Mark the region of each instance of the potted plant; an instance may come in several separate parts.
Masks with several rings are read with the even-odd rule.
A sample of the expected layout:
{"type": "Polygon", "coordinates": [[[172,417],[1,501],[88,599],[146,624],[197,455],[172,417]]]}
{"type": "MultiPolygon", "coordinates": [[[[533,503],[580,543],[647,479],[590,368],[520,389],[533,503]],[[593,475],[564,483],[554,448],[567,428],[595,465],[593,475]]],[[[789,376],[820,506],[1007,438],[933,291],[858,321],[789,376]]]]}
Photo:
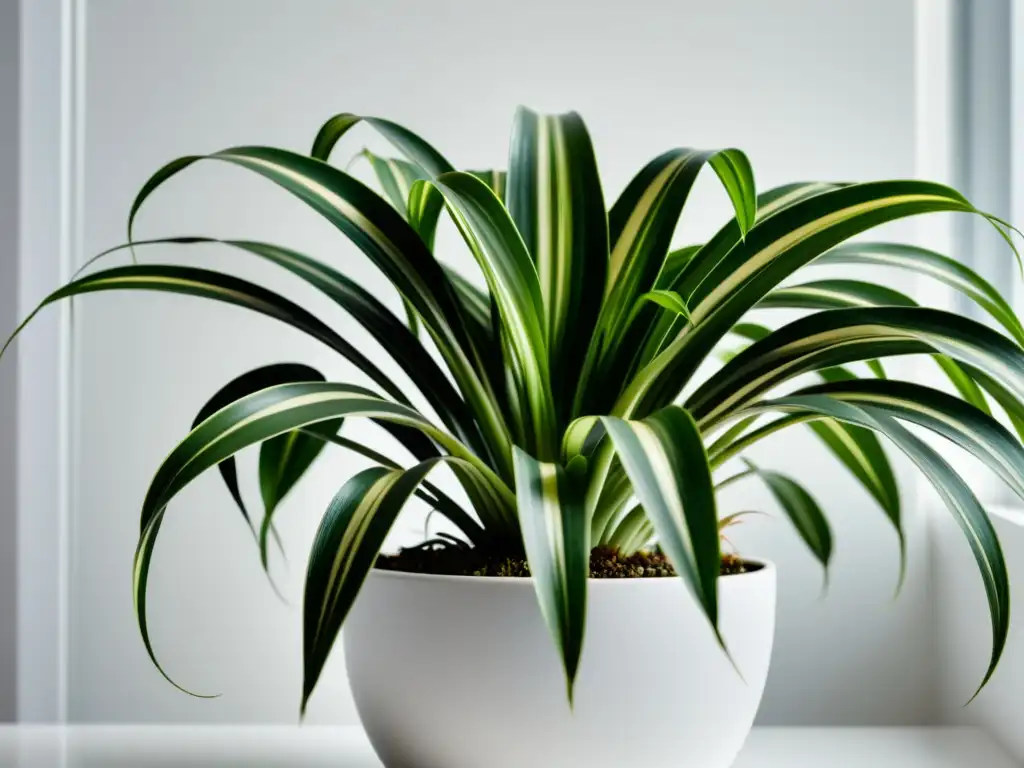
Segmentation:
{"type": "Polygon", "coordinates": [[[994,527],[960,475],[908,423],[952,439],[1024,496],[1024,447],[992,414],[990,398],[1024,432],[1024,327],[996,289],[956,260],[913,246],[844,241],[881,223],[917,214],[954,210],[985,216],[1013,248],[1010,225],[978,211],[954,189],[923,181],[791,184],[757,194],[747,156],[738,150],[672,149],[649,162],[607,208],[589,135],[579,115],[542,116],[524,109],[517,112],[507,171],[460,172],[434,148],[400,125],[344,113],[331,118],[320,130],[310,155],[270,147],[236,147],[205,156],[180,157],[162,168],[141,188],[128,217],[129,243],[93,258],[88,271],[48,297],[39,308],[63,298],[109,289],[161,290],[228,302],[281,320],[325,343],[367,374],[374,389],[325,380],[316,370],[297,363],[268,365],[230,381],[201,411],[187,437],[168,455],[151,484],[143,506],[134,571],[136,607],[142,640],[157,664],[147,627],[146,583],[157,536],[173,497],[202,472],[217,466],[242,514],[251,521],[238,489],[234,455],[259,444],[264,514],[257,533],[264,564],[276,506],[329,442],[369,457],[377,465],[347,480],[329,505],[313,543],[304,590],[304,707],[343,624],[348,668],[358,708],[372,742],[389,768],[504,768],[543,765],[598,767],[648,763],[724,768],[735,758],[754,719],[768,669],[774,626],[775,570],[770,563],[722,556],[720,530],[736,516],[719,516],[715,492],[736,480],[761,478],[819,561],[828,566],[832,542],[826,518],[809,493],[791,478],[747,462],[743,470],[722,476],[748,447],[794,424],[806,424],[877,501],[903,543],[899,490],[880,438],[887,438],[929,478],[961,525],[981,571],[992,617],[993,648],[984,686],[998,663],[1008,632],[1008,578],[994,527]],[[405,321],[344,274],[344,267],[265,242],[221,241],[242,257],[259,257],[282,267],[341,305],[381,347],[372,354],[358,349],[309,311],[262,286],[205,268],[135,263],[101,270],[93,263],[112,252],[152,244],[213,242],[196,236],[132,241],[132,220],[158,186],[201,159],[244,167],[296,196],[340,229],[392,282],[406,308],[405,321]],[[999,332],[959,315],[918,306],[909,298],[872,281],[789,279],[812,263],[888,266],[924,273],[968,295],[999,323],[999,332]],[[693,181],[707,164],[719,177],[736,213],[708,242],[675,250],[669,247],[693,181]],[[385,196],[328,163],[337,140],[364,121],[395,144],[402,160],[367,154],[385,196]],[[382,557],[380,547],[406,502],[416,495],[453,526],[421,546],[382,557]],[[454,221],[479,267],[485,287],[449,269],[432,252],[436,224],[445,211],[454,221]],[[886,377],[880,360],[893,355],[931,355],[959,395],[886,377]],[[343,418],[369,417],[405,446],[410,461],[384,456],[339,434],[343,418]],[[774,331],[748,322],[751,310],[774,306],[811,311],[774,331]],[[466,493],[468,509],[426,479],[428,472],[445,464],[466,493]],[[381,349],[409,373],[419,392],[398,388],[372,359],[381,349]],[[728,360],[709,376],[702,366],[726,347],[728,360]]]}

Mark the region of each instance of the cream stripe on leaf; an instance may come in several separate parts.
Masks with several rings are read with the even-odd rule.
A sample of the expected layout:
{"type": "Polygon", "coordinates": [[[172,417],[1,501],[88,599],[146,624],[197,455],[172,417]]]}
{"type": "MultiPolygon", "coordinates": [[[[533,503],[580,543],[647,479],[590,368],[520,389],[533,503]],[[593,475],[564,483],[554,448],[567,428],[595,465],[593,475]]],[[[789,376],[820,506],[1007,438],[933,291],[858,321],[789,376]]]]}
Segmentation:
{"type": "Polygon", "coordinates": [[[451,214],[483,273],[500,316],[504,342],[509,353],[505,362],[512,373],[518,401],[523,404],[524,434],[525,447],[541,460],[557,459],[559,434],[552,395],[547,346],[543,330],[545,314],[536,269],[510,216],[489,187],[471,174],[455,172],[440,176],[434,183],[444,195],[451,214]]]}
{"type": "Polygon", "coordinates": [[[362,353],[315,316],[296,304],[271,291],[233,276],[201,268],[163,265],[140,265],[136,264],[99,271],[73,281],[47,296],[10,337],[4,349],[34,316],[45,307],[62,299],[89,293],[113,290],[143,290],[183,294],[233,304],[268,316],[292,326],[320,341],[349,360],[392,397],[401,402],[408,402],[401,389],[362,353]]]}
{"type": "MultiPolygon", "coordinates": [[[[824,281],[777,289],[770,294],[759,304],[758,308],[789,308],[822,309],[874,306],[919,306],[916,302],[900,292],[885,287],[859,281],[843,280],[839,281],[824,281]]],[[[990,408],[984,395],[978,386],[957,362],[943,355],[934,355],[933,359],[963,398],[972,404],[988,413],[990,408]]],[[[878,361],[866,361],[880,378],[886,378],[878,361]]],[[[740,326],[734,326],[733,333],[740,326]]]]}
{"type": "MultiPolygon", "coordinates": [[[[730,250],[742,241],[744,233],[735,218],[728,222],[704,246],[692,246],[674,258],[671,253],[658,280],[657,288],[676,291],[689,290],[704,281],[708,273],[718,265],[730,250]],[[674,261],[678,268],[671,269],[674,261]]],[[[846,186],[819,182],[786,184],[759,194],[757,198],[757,221],[759,222],[811,197],[846,186]]],[[[633,379],[638,371],[655,357],[669,343],[676,338],[687,322],[684,318],[672,318],[662,315],[654,329],[648,331],[646,325],[640,320],[642,338],[650,338],[641,354],[629,369],[628,380],[633,379]]],[[[622,343],[624,349],[634,348],[636,335],[622,343]]]]}
{"type": "Polygon", "coordinates": [[[577,113],[546,117],[522,108],[517,112],[511,143],[508,180],[508,210],[536,266],[545,320],[545,336],[550,360],[552,387],[560,422],[566,423],[583,365],[586,343],[599,315],[608,265],[608,224],[595,156],[585,125],[577,113]]]}
{"type": "Polygon", "coordinates": [[[723,256],[710,247],[714,239],[704,248],[709,255],[697,254],[689,263],[676,289],[686,298],[692,314],[692,326],[669,345],[642,370],[615,407],[615,412],[624,415],[646,413],[675,398],[708,354],[736,322],[788,276],[840,242],[871,227],[916,214],[945,211],[977,212],[975,208],[957,192],[941,185],[916,181],[893,181],[852,185],[815,195],[764,219],[750,231],[745,241],[735,243],[723,256]]]}
{"type": "Polygon", "coordinates": [[[943,354],[967,365],[971,365],[1008,384],[1016,396],[1024,398],[1024,351],[1009,339],[979,323],[944,311],[915,307],[880,307],[876,308],[827,310],[792,322],[742,352],[700,387],[686,402],[705,428],[798,373],[863,360],[903,354],[943,354]]]}
{"type": "Polygon", "coordinates": [[[992,629],[992,649],[989,665],[978,691],[982,689],[994,672],[1004,650],[1009,628],[1009,582],[1005,561],[997,535],[984,509],[965,481],[940,455],[884,411],[873,407],[861,407],[820,395],[790,396],[767,401],[756,406],[756,410],[763,412],[778,411],[788,413],[809,414],[843,421],[877,431],[892,441],[926,476],[962,529],[970,545],[983,580],[988,600],[992,629]]]}
{"type": "Polygon", "coordinates": [[[405,504],[437,462],[436,458],[423,462],[407,470],[367,469],[352,477],[337,493],[326,510],[312,546],[306,577],[303,611],[304,620],[303,647],[304,666],[302,708],[304,712],[342,625],[377,557],[387,535],[405,504]]]}
{"type": "MultiPolygon", "coordinates": [[[[168,244],[190,245],[195,244],[222,244],[265,259],[287,270],[316,288],[353,316],[404,370],[415,373],[413,381],[446,426],[464,442],[482,455],[487,455],[488,446],[483,442],[472,414],[445,374],[417,338],[377,299],[365,289],[329,265],[293,250],[272,244],[249,241],[228,241],[194,237],[136,241],[134,247],[168,244]]],[[[101,256],[114,253],[126,246],[104,252],[101,256]]],[[[359,358],[354,363],[361,366],[359,358]]]]}
{"type": "MultiPolygon", "coordinates": [[[[411,187],[415,181],[426,177],[425,173],[417,166],[405,160],[381,158],[365,148],[361,154],[368,160],[381,187],[388,199],[399,213],[408,221],[410,219],[408,206],[411,187]]],[[[418,331],[419,322],[415,309],[403,296],[402,300],[406,315],[408,327],[415,335],[418,331]]]]}
{"type": "Polygon", "coordinates": [[[639,502],[644,508],[657,533],[660,545],[692,592],[708,618],[719,640],[717,586],[720,568],[719,534],[713,482],[701,435],[691,415],[682,407],[670,406],[642,421],[629,421],[612,417],[602,417],[602,421],[639,502]]]}
{"type": "Polygon", "coordinates": [[[990,283],[961,262],[930,250],[915,246],[889,243],[868,243],[854,242],[837,246],[821,257],[820,264],[883,266],[903,269],[938,281],[969,297],[1001,324],[1018,343],[1024,344],[1024,327],[1010,305],[990,283]]]}
{"type": "MultiPolygon", "coordinates": [[[[427,462],[438,460],[457,462],[465,472],[472,472],[479,485],[486,488],[501,503],[506,534],[515,535],[515,496],[488,466],[455,439],[433,426],[409,406],[385,400],[360,387],[328,382],[302,382],[272,387],[242,398],[215,413],[192,431],[163,462],[150,485],[142,508],[140,541],[135,558],[136,608],[141,634],[148,653],[165,677],[166,673],[157,664],[148,631],[145,590],[155,541],[167,507],[172,498],[202,473],[249,446],[298,429],[349,416],[356,416],[390,422],[420,430],[450,453],[450,457],[435,456],[427,462]]],[[[500,535],[503,529],[495,524],[493,531],[500,535]]]]}
{"type": "Polygon", "coordinates": [[[897,418],[922,426],[941,435],[965,450],[985,464],[1002,479],[1020,498],[1024,499],[1024,447],[1010,432],[991,416],[956,397],[932,388],[908,382],[889,380],[850,380],[826,383],[801,389],[793,396],[821,394],[840,401],[882,410],[897,418]]]}
{"type": "Polygon", "coordinates": [[[819,309],[842,308],[860,306],[916,306],[916,303],[900,292],[877,284],[845,279],[817,281],[779,288],[766,295],[757,305],[758,308],[782,308],[819,309]]]}
{"type": "Polygon", "coordinates": [[[543,617],[562,659],[570,704],[582,652],[585,624],[590,553],[589,526],[584,504],[586,460],[578,456],[564,469],[556,463],[539,461],[517,447],[514,451],[515,480],[518,515],[528,562],[543,617]]]}
{"type": "Polygon", "coordinates": [[[623,341],[629,334],[629,324],[636,298],[655,287],[683,208],[699,172],[707,164],[711,164],[729,195],[735,211],[738,230],[744,235],[753,224],[756,206],[753,175],[746,157],[738,150],[701,151],[690,149],[675,149],[660,155],[637,174],[614,204],[608,215],[609,239],[611,252],[603,306],[589,348],[573,412],[574,416],[608,411],[617,394],[612,388],[586,386],[589,381],[622,381],[614,372],[627,368],[637,350],[624,347],[623,341]]]}
{"type": "MultiPolygon", "coordinates": [[[[286,383],[325,380],[322,374],[312,367],[296,363],[280,363],[261,367],[247,372],[235,378],[215,393],[199,411],[192,424],[192,430],[222,408],[241,398],[266,388],[286,383]]],[[[229,457],[216,466],[231,496],[250,529],[255,533],[250,515],[244,502],[238,482],[236,462],[234,457],[229,457]]],[[[340,427],[340,421],[324,423],[324,431],[332,426],[335,434],[340,427]]]]}
{"type": "Polygon", "coordinates": [[[310,153],[313,158],[327,162],[336,144],[345,133],[360,122],[365,122],[371,126],[424,172],[428,178],[453,170],[453,166],[434,148],[424,140],[409,130],[391,121],[381,118],[360,116],[349,113],[339,113],[325,122],[317,134],[310,153]]]}
{"type": "Polygon", "coordinates": [[[480,354],[466,330],[459,302],[442,268],[419,235],[387,202],[356,179],[323,162],[284,150],[266,147],[240,147],[205,156],[192,156],[173,161],[156,172],[145,184],[133,203],[128,224],[130,241],[134,219],[146,199],[161,185],[177,173],[200,159],[220,160],[254,171],[296,196],[327,219],[351,239],[389,279],[412,306],[435,342],[465,398],[479,419],[481,431],[498,458],[500,471],[508,477],[511,471],[511,442],[496,396],[487,379],[479,374],[482,368],[480,354]]]}
{"type": "MultiPolygon", "coordinates": [[[[441,489],[429,482],[424,480],[414,494],[459,528],[468,541],[478,546],[488,544],[488,536],[483,526],[441,489]]],[[[472,482],[464,482],[464,486],[471,503],[481,519],[490,527],[496,525],[500,528],[504,521],[500,505],[496,509],[493,498],[484,499],[479,493],[473,469],[459,460],[442,457],[460,480],[473,478],[472,482]]],[[[324,442],[346,449],[366,458],[380,466],[391,469],[404,469],[399,463],[363,444],[337,434],[328,434],[316,431],[317,424],[300,431],[324,442]]]]}

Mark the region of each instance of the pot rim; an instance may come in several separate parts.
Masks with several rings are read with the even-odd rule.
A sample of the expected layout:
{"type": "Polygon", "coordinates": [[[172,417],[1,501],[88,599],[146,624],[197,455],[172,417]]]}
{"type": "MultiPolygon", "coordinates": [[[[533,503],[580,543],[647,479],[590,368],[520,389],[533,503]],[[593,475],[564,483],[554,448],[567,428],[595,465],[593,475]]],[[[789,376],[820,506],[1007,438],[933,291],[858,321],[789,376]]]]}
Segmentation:
{"type": "MultiPolygon", "coordinates": [[[[421,581],[459,584],[480,583],[490,583],[533,587],[534,580],[532,576],[481,576],[422,573],[373,568],[368,576],[393,580],[421,581]]],[[[600,589],[619,588],[640,583],[658,584],[662,583],[677,584],[677,577],[637,577],[615,578],[588,577],[588,590],[601,583],[600,589]]],[[[718,578],[726,583],[734,580],[746,582],[756,578],[774,577],[776,569],[775,565],[771,560],[756,558],[741,558],[746,562],[760,566],[757,570],[739,574],[727,574],[718,578]]]]}

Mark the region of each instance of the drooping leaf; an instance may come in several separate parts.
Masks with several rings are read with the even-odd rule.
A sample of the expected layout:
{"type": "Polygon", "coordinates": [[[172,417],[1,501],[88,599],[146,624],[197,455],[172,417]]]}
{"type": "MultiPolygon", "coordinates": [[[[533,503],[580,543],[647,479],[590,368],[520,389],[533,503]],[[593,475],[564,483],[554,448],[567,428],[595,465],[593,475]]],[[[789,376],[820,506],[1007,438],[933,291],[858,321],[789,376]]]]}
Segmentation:
{"type": "MultiPolygon", "coordinates": [[[[145,201],[160,186],[183,169],[202,159],[218,160],[248,169],[275,183],[304,202],[348,236],[388,278],[414,309],[435,342],[451,373],[479,420],[481,431],[496,455],[503,474],[511,476],[511,448],[510,437],[494,393],[487,380],[481,376],[480,353],[467,333],[459,303],[443,270],[418,233],[393,207],[356,179],[324,162],[288,151],[267,147],[239,147],[204,156],[191,156],[173,161],[157,171],[142,188],[132,205],[128,226],[130,241],[134,220],[145,201]]],[[[424,168],[430,153],[423,149],[424,156],[415,161],[424,168]]],[[[336,124],[345,125],[346,121],[339,117],[336,124]]],[[[337,130],[325,128],[331,136],[337,130]]]]}
{"type": "Polygon", "coordinates": [[[1009,339],[979,323],[947,312],[917,307],[877,307],[877,308],[827,310],[792,322],[745,350],[706,382],[687,400],[687,404],[704,428],[756,398],[773,387],[803,372],[840,365],[855,361],[904,354],[944,354],[962,363],[974,366],[1011,385],[1018,397],[1024,397],[1024,351],[1009,339]]]}
{"type": "Polygon", "coordinates": [[[986,589],[992,625],[993,641],[990,663],[978,691],[988,682],[996,668],[1004,650],[1009,628],[1009,581],[1004,557],[995,531],[980,502],[960,475],[935,451],[881,409],[854,405],[820,394],[812,394],[773,399],[758,405],[756,410],[820,415],[877,431],[889,439],[914,462],[931,483],[964,532],[973,552],[986,589]]]}
{"type": "Polygon", "coordinates": [[[883,411],[899,419],[919,425],[943,436],[981,461],[1000,477],[1020,498],[1024,500],[1024,446],[1007,430],[987,413],[956,397],[929,387],[903,381],[866,379],[821,384],[799,390],[795,395],[826,395],[834,400],[883,411]]]}
{"type": "Polygon", "coordinates": [[[832,552],[832,537],[831,530],[825,517],[818,504],[806,489],[790,477],[775,471],[762,469],[749,460],[744,460],[748,467],[755,475],[761,478],[811,551],[825,569],[827,574],[832,552]]]}
{"type": "Polygon", "coordinates": [[[370,468],[352,477],[333,498],[322,520],[314,541],[307,570],[304,603],[304,663],[302,709],[303,714],[343,623],[377,557],[386,537],[402,508],[437,460],[427,460],[407,470],[390,470],[383,468],[370,468]]]}
{"type": "Polygon", "coordinates": [[[1001,324],[1018,343],[1024,344],[1024,326],[1003,296],[987,281],[960,261],[921,247],[902,244],[853,242],[837,246],[823,255],[818,263],[832,265],[861,265],[899,268],[934,279],[969,297],[1001,324]]]}
{"type": "Polygon", "coordinates": [[[871,227],[916,214],[944,211],[977,212],[962,195],[943,185],[917,181],[893,181],[850,185],[810,196],[763,219],[742,241],[738,225],[728,224],[690,260],[676,284],[691,310],[692,332],[681,334],[641,371],[618,400],[613,412],[625,416],[650,412],[676,397],[703,361],[735,323],[787,277],[840,242],[871,227]]]}
{"type": "MultiPolygon", "coordinates": [[[[245,396],[269,387],[291,382],[312,381],[324,381],[323,375],[312,367],[296,363],[280,363],[261,367],[245,373],[231,381],[215,393],[202,407],[191,425],[192,430],[222,408],[245,396]]],[[[254,531],[251,517],[245,505],[238,482],[236,462],[233,456],[226,459],[218,465],[218,470],[238,508],[250,529],[254,531]]]]}
{"type": "Polygon", "coordinates": [[[657,532],[660,544],[677,571],[692,591],[718,636],[717,580],[720,568],[718,524],[713,483],[701,435],[691,415],[683,408],[670,406],[642,421],[628,421],[611,417],[602,417],[602,421],[638,499],[657,532]]]}
{"type": "Polygon", "coordinates": [[[164,461],[151,483],[142,508],[140,540],[135,558],[135,589],[136,611],[142,638],[150,657],[164,676],[171,680],[157,662],[149,636],[146,609],[146,585],[155,542],[168,505],[175,495],[201,474],[244,448],[288,432],[348,416],[357,416],[395,423],[418,430],[449,452],[450,456],[433,458],[449,462],[474,475],[479,485],[497,500],[502,518],[489,521],[494,530],[515,530],[514,496],[493,470],[457,440],[434,426],[409,406],[386,400],[360,387],[328,382],[307,382],[280,385],[249,395],[220,410],[193,430],[164,461]]]}
{"type": "Polygon", "coordinates": [[[584,635],[590,555],[589,524],[584,508],[585,472],[586,460],[579,456],[565,469],[554,463],[538,461],[517,447],[514,451],[515,480],[519,519],[531,575],[543,616],[562,658],[570,704],[581,655],[584,635]]]}

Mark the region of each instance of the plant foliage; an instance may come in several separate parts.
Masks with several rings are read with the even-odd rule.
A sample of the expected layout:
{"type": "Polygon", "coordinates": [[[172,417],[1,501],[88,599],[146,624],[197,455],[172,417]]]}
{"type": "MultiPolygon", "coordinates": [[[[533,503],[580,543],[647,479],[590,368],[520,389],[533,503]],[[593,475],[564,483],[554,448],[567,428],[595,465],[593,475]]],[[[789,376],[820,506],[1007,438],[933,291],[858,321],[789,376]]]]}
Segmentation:
{"type": "MultiPolygon", "coordinates": [[[[265,565],[274,511],[328,442],[367,456],[376,465],[345,482],[329,506],[314,541],[306,579],[303,708],[351,606],[403,506],[414,495],[456,526],[463,536],[449,543],[526,553],[543,615],[564,662],[569,698],[584,646],[589,551],[597,545],[629,552],[657,541],[707,617],[717,637],[720,531],[714,474],[750,447],[789,426],[805,424],[865,488],[895,528],[903,546],[899,490],[881,441],[899,448],[930,480],[962,527],[989,595],[993,641],[986,682],[998,663],[1008,632],[1008,578],[998,538],[974,492],[925,440],[905,423],[946,437],[988,465],[1024,498],[1024,327],[997,290],[953,258],[910,246],[847,241],[889,220],[948,210],[983,215],[953,189],[924,181],[879,181],[860,184],[798,183],[756,193],[751,165],[740,150],[673,149],[651,160],[613,201],[603,196],[594,149],[577,113],[545,117],[523,108],[515,115],[508,170],[457,171],[436,149],[402,126],[377,118],[338,114],[322,126],[309,155],[272,147],[239,147],[178,159],[161,168],[146,183],[131,206],[127,243],[91,260],[89,271],[55,292],[39,308],[67,297],[105,290],[162,290],[236,304],[303,330],[366,373],[373,390],[325,380],[317,370],[298,364],[271,364],[240,376],[214,395],[185,438],[159,467],[143,503],[134,587],[139,627],[152,660],[157,663],[147,627],[146,585],[154,546],[172,499],[202,472],[217,466],[245,520],[253,527],[265,565]],[[349,238],[396,288],[404,319],[345,274],[343,265],[268,243],[187,237],[134,242],[133,222],[140,208],[164,182],[197,162],[228,163],[249,170],[305,203],[349,238]],[[264,287],[207,268],[139,264],[99,269],[97,259],[129,246],[220,242],[240,255],[270,261],[335,302],[369,333],[379,349],[361,351],[308,310],[264,287]],[[1000,331],[955,314],[919,307],[908,297],[868,280],[793,281],[791,278],[813,264],[883,265],[917,272],[956,288],[989,313],[1000,331]],[[721,182],[735,215],[708,242],[673,251],[670,244],[698,174],[708,165],[721,182]],[[338,140],[362,121],[388,138],[402,157],[384,158],[364,151],[383,195],[329,162],[338,140]],[[881,358],[909,354],[932,356],[960,396],[886,377],[881,358]],[[238,487],[234,455],[248,446],[261,446],[259,473],[264,504],[263,524],[252,524],[238,487]],[[479,269],[476,276],[458,275],[434,254],[434,235],[441,215],[450,216],[479,269]],[[339,434],[344,418],[366,417],[390,432],[413,458],[401,462],[339,434]],[[407,393],[372,361],[383,352],[410,374],[427,409],[416,409],[407,393]],[[469,510],[425,479],[438,464],[446,464],[470,501],[469,510]],[[749,314],[771,308],[798,310],[806,314],[775,330],[751,322],[749,314]],[[745,345],[708,377],[705,365],[739,338],[745,345]],[[993,417],[989,398],[1007,413],[1017,435],[993,417]],[[866,362],[865,379],[845,367],[866,362]]],[[[833,538],[822,509],[795,479],[747,462],[747,469],[717,487],[748,477],[762,479],[813,553],[827,567],[833,538]]],[[[1008,225],[986,215],[1012,246],[1008,225]]]]}

